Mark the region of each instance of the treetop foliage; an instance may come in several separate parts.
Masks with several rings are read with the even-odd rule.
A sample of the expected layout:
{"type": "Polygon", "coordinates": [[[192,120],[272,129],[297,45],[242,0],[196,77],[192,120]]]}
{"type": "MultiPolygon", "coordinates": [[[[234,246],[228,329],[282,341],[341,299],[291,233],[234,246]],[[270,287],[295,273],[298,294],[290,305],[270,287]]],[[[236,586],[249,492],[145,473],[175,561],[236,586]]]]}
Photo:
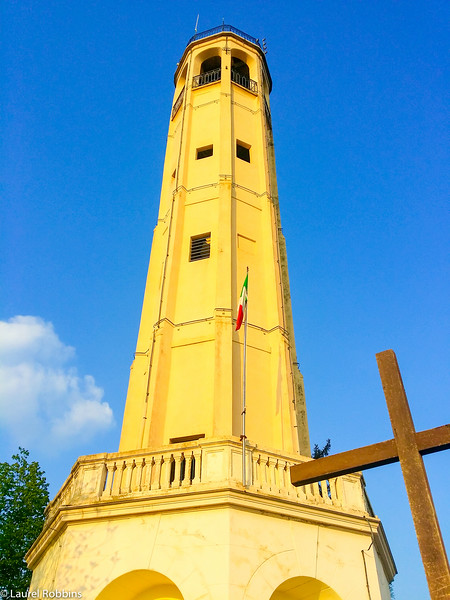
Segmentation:
{"type": "Polygon", "coordinates": [[[316,443],[314,446],[312,456],[313,459],[316,459],[328,456],[331,448],[331,442],[329,438],[328,438],[325,445],[321,448],[316,443]]]}
{"type": "Polygon", "coordinates": [[[27,591],[31,578],[31,572],[27,568],[24,556],[41,531],[44,521],[44,510],[49,500],[48,487],[44,473],[37,462],[29,462],[29,452],[20,447],[18,453],[12,456],[12,463],[0,462],[0,589],[17,592],[27,591]]]}

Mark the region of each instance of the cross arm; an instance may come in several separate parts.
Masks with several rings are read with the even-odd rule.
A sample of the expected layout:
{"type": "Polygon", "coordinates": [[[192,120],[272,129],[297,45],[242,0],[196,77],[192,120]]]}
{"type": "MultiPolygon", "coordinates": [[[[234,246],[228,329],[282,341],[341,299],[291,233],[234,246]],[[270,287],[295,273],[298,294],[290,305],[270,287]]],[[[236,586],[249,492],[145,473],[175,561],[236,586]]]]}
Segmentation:
{"type": "MultiPolygon", "coordinates": [[[[396,443],[394,439],[386,441],[295,465],[290,468],[291,481],[294,486],[298,486],[340,476],[350,473],[392,463],[399,461],[396,443]]],[[[450,449],[450,423],[439,427],[415,433],[417,445],[421,456],[442,450],[450,449]]]]}

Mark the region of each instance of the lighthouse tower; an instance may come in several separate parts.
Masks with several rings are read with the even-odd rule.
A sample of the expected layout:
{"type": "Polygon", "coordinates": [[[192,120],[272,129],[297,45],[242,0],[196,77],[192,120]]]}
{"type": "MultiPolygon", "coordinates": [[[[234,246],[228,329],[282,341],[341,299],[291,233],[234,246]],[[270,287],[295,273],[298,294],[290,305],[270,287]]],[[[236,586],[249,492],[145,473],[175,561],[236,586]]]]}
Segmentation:
{"type": "Polygon", "coordinates": [[[84,600],[207,600],[387,600],[395,566],[380,522],[371,509],[360,473],[297,488],[290,484],[290,465],[311,459],[303,384],[298,366],[294,340],[285,244],[281,231],[269,99],[272,83],[264,54],[257,39],[227,25],[195,35],[188,44],[176,70],[158,218],[154,233],[136,352],[133,360],[118,453],[80,457],[58,495],[49,505],[45,527],[26,557],[34,572],[31,589],[80,594],[84,600]],[[244,359],[244,331],[236,329],[238,295],[248,272],[249,296],[244,359]],[[245,377],[245,431],[243,425],[243,373],[245,377]]]}

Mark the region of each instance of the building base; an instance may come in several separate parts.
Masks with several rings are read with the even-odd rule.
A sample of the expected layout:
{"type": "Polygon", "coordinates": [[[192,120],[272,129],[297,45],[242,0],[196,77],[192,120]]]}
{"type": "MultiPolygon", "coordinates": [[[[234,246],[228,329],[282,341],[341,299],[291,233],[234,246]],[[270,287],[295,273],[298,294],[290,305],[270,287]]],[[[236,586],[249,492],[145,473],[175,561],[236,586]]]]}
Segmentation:
{"type": "Polygon", "coordinates": [[[289,467],[297,457],[283,456],[249,445],[247,459],[251,481],[245,488],[239,480],[239,466],[242,462],[239,441],[229,440],[201,440],[152,452],[99,455],[80,458],[59,494],[49,506],[46,526],[26,557],[34,572],[30,591],[66,593],[58,597],[81,597],[85,600],[181,600],[363,600],[390,600],[389,582],[396,573],[380,521],[372,514],[366,501],[361,475],[349,476],[303,489],[294,488],[289,482],[289,467]]]}

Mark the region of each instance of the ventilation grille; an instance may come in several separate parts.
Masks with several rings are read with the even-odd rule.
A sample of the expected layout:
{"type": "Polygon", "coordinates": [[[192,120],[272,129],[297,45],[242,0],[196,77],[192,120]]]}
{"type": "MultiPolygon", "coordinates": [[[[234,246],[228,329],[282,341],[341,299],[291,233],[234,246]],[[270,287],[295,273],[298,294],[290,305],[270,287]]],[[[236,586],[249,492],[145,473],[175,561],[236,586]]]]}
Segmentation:
{"type": "Polygon", "coordinates": [[[205,259],[210,257],[211,234],[209,233],[191,239],[190,254],[190,261],[195,261],[205,259]]]}

